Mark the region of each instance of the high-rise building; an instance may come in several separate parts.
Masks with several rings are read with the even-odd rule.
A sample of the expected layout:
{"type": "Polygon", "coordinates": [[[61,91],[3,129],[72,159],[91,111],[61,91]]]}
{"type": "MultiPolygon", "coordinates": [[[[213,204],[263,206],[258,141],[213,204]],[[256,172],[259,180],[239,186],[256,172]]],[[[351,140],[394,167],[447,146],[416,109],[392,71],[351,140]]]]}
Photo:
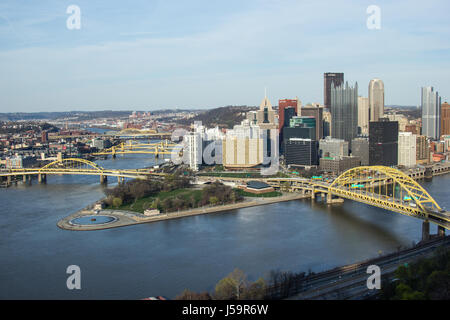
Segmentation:
{"type": "MultiPolygon", "coordinates": [[[[278,120],[272,107],[270,102],[266,94],[260,105],[260,109],[257,112],[257,124],[260,128],[262,130],[262,134],[266,136],[266,147],[263,153],[269,157],[273,156],[272,155],[272,141],[274,142],[274,145],[280,141],[274,141],[272,140],[276,138],[271,136],[271,129],[278,129],[278,120]]],[[[277,153],[280,150],[273,150],[277,153]]]]}
{"type": "Polygon", "coordinates": [[[222,154],[223,158],[222,162],[224,167],[228,169],[250,168],[259,165],[263,162],[263,140],[261,137],[261,130],[259,126],[252,123],[247,119],[242,121],[240,125],[235,125],[232,130],[228,130],[225,137],[222,142],[222,154]]]}
{"type": "Polygon", "coordinates": [[[331,119],[332,117],[331,132],[333,138],[342,139],[350,143],[353,138],[357,136],[358,111],[357,107],[358,93],[358,84],[356,83],[354,87],[350,87],[347,81],[345,85],[336,87],[333,84],[331,91],[331,119]]]}
{"type": "MultiPolygon", "coordinates": [[[[283,113],[279,116],[279,138],[280,154],[284,153],[283,145],[284,137],[284,130],[290,127],[290,122],[293,117],[297,116],[297,107],[288,106],[287,108],[286,106],[279,110],[281,111],[278,111],[283,113]],[[283,119],[283,121],[280,120],[283,119]]],[[[291,100],[289,101],[293,101],[295,100],[291,100]]]]}
{"type": "Polygon", "coordinates": [[[402,165],[406,167],[411,167],[416,165],[416,146],[417,136],[409,132],[399,132],[398,143],[398,165],[402,165]]]}
{"type": "Polygon", "coordinates": [[[186,139],[186,158],[185,163],[189,164],[189,167],[194,171],[198,171],[199,167],[202,163],[202,141],[200,133],[196,132],[189,132],[188,134],[184,135],[183,139],[187,138],[186,139]]]}
{"type": "Polygon", "coordinates": [[[342,85],[344,81],[344,73],[332,73],[328,72],[330,73],[324,73],[324,104],[325,108],[330,108],[331,106],[331,92],[332,84],[337,87],[342,85]]]}
{"type": "Polygon", "coordinates": [[[384,116],[384,84],[382,80],[378,79],[372,79],[369,83],[369,121],[377,121],[384,116]]]}
{"type": "Polygon", "coordinates": [[[441,137],[445,135],[450,135],[450,105],[446,102],[441,105],[441,128],[440,135],[441,137]]]}
{"type": "Polygon", "coordinates": [[[262,129],[276,129],[278,125],[275,121],[275,111],[274,111],[270,102],[267,97],[266,95],[260,104],[260,108],[257,112],[257,123],[260,127],[262,129]]]}
{"type": "Polygon", "coordinates": [[[366,135],[368,135],[369,117],[369,99],[365,97],[358,97],[358,130],[359,134],[366,135]]]}
{"type": "Polygon", "coordinates": [[[312,166],[318,165],[318,146],[317,141],[309,139],[291,138],[285,144],[285,161],[287,165],[312,166]]]}
{"type": "Polygon", "coordinates": [[[381,118],[380,121],[373,121],[369,122],[369,165],[374,165],[393,166],[398,164],[398,122],[392,122],[385,118],[381,118]]]}
{"type": "Polygon", "coordinates": [[[429,145],[428,141],[426,137],[422,135],[420,135],[416,137],[416,162],[421,164],[428,163],[430,159],[430,154],[429,145]]]}
{"type": "Polygon", "coordinates": [[[352,156],[359,157],[362,166],[366,166],[369,165],[369,142],[368,138],[356,138],[352,140],[352,156]]]}
{"type": "Polygon", "coordinates": [[[323,113],[324,107],[319,104],[311,104],[303,107],[299,110],[301,116],[305,116],[314,117],[315,119],[316,136],[315,140],[319,140],[323,138],[323,113]]]}
{"type": "Polygon", "coordinates": [[[246,118],[253,124],[257,124],[257,111],[251,111],[247,112],[246,116],[247,116],[246,118]]]}
{"type": "Polygon", "coordinates": [[[280,99],[278,103],[278,107],[279,125],[278,125],[280,134],[282,130],[286,123],[285,116],[285,109],[288,108],[294,108],[295,114],[293,115],[299,115],[299,110],[301,107],[301,101],[298,98],[294,99],[280,99]]]}
{"type": "Polygon", "coordinates": [[[441,99],[437,91],[434,91],[433,87],[422,87],[421,94],[422,120],[422,135],[424,135],[435,140],[439,140],[440,130],[440,119],[441,103],[441,99]]]}
{"type": "Polygon", "coordinates": [[[329,157],[338,158],[342,157],[350,155],[349,154],[349,143],[346,141],[342,139],[335,139],[330,137],[326,137],[326,138],[320,140],[319,143],[319,156],[322,157],[329,157]]]}

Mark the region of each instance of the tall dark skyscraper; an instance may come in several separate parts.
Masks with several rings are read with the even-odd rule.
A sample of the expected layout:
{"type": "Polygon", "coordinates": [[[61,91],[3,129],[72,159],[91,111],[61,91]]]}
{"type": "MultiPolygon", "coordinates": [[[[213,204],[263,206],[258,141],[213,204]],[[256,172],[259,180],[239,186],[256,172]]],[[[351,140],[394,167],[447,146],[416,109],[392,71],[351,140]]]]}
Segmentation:
{"type": "Polygon", "coordinates": [[[377,165],[392,166],[398,164],[398,137],[399,127],[397,121],[390,121],[386,118],[381,118],[380,121],[373,121],[369,122],[369,165],[377,165]]]}
{"type": "Polygon", "coordinates": [[[347,81],[345,85],[335,87],[333,83],[331,90],[331,117],[332,121],[331,126],[331,137],[339,139],[343,139],[351,144],[352,139],[356,137],[358,132],[358,84],[356,83],[354,87],[350,87],[347,81]]]}
{"type": "Polygon", "coordinates": [[[326,108],[330,108],[331,106],[331,92],[332,84],[333,82],[336,87],[342,85],[344,82],[344,73],[324,73],[324,107],[326,108]]]}

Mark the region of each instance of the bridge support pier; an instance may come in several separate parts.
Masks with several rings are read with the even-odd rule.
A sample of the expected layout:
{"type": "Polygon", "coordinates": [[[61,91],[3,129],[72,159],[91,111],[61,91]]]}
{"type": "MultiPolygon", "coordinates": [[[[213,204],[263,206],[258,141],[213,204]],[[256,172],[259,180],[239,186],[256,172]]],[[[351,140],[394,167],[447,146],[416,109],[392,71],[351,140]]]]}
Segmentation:
{"type": "Polygon", "coordinates": [[[7,186],[11,185],[12,178],[10,177],[12,176],[7,176],[7,178],[6,182],[7,186]]]}
{"type": "Polygon", "coordinates": [[[25,175],[23,175],[23,183],[26,184],[30,184],[31,186],[31,180],[32,182],[31,176],[25,175]]]}
{"type": "Polygon", "coordinates": [[[422,227],[422,241],[428,241],[430,238],[430,224],[428,220],[427,220],[423,222],[422,227]]]}
{"type": "Polygon", "coordinates": [[[445,228],[441,226],[438,226],[438,237],[445,237],[445,228]]]}
{"type": "Polygon", "coordinates": [[[46,174],[38,174],[38,182],[41,183],[46,183],[47,179],[46,178],[46,174]]]}
{"type": "Polygon", "coordinates": [[[107,184],[107,176],[101,175],[100,178],[100,183],[103,184],[107,184]]]}
{"type": "Polygon", "coordinates": [[[118,184],[120,185],[124,184],[124,177],[117,177],[118,179],[118,184]]]}

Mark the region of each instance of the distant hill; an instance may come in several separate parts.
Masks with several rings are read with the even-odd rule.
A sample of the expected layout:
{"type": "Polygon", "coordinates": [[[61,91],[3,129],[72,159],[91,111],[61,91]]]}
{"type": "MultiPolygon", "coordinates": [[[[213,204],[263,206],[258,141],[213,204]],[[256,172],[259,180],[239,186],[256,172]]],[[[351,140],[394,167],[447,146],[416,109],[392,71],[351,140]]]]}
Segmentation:
{"type": "Polygon", "coordinates": [[[245,113],[252,110],[257,110],[257,107],[239,106],[224,106],[226,107],[221,107],[204,111],[200,113],[196,116],[192,118],[188,119],[183,119],[176,121],[179,123],[184,125],[188,125],[193,123],[196,121],[201,121],[203,125],[209,127],[213,127],[218,126],[222,128],[232,128],[236,124],[240,124],[240,122],[246,118],[245,113]]]}
{"type": "Polygon", "coordinates": [[[130,115],[132,111],[118,111],[107,110],[103,111],[80,111],[58,112],[34,112],[28,113],[24,112],[10,113],[0,113],[0,120],[5,121],[33,120],[45,120],[43,119],[53,120],[67,118],[75,118],[79,120],[85,120],[98,118],[121,117],[126,117],[130,115]]]}

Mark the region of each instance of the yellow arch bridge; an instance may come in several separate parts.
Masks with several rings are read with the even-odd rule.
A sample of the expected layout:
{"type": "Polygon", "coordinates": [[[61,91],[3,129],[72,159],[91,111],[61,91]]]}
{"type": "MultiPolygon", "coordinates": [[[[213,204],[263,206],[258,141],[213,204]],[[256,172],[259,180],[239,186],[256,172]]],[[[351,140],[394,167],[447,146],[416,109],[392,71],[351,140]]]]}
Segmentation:
{"type": "MultiPolygon", "coordinates": [[[[318,193],[330,203],[337,201],[332,197],[344,198],[424,220],[424,228],[429,228],[429,221],[439,225],[439,232],[443,233],[445,229],[450,229],[450,213],[442,209],[426,190],[411,177],[403,172],[393,168],[381,166],[363,166],[347,170],[333,181],[325,181],[312,179],[294,178],[271,178],[261,179],[276,188],[310,194],[313,200],[318,193]]],[[[26,177],[32,175],[38,175],[39,181],[43,182],[48,174],[95,175],[100,176],[100,182],[106,182],[106,176],[113,176],[118,178],[121,183],[124,178],[145,179],[164,175],[164,173],[154,173],[147,169],[124,170],[118,169],[105,169],[92,162],[81,159],[70,158],[52,162],[40,168],[12,169],[0,171],[0,176],[5,177],[11,181],[12,176],[23,176],[25,181],[26,177]]],[[[255,180],[242,178],[221,178],[219,180],[255,180]]]]}
{"type": "Polygon", "coordinates": [[[329,203],[338,202],[344,198],[424,220],[426,229],[430,221],[438,225],[439,232],[443,233],[444,229],[450,229],[450,213],[442,209],[426,190],[409,175],[399,170],[390,167],[380,166],[361,166],[346,171],[332,181],[327,181],[323,179],[287,178],[268,178],[264,179],[228,178],[220,177],[221,180],[237,181],[262,180],[275,188],[280,190],[301,192],[305,194],[310,194],[313,201],[318,194],[329,203]]]}
{"type": "Polygon", "coordinates": [[[104,156],[110,155],[114,158],[119,154],[152,154],[156,157],[159,157],[161,155],[169,155],[173,154],[178,151],[174,149],[176,145],[167,140],[165,140],[158,143],[132,143],[131,141],[127,142],[128,143],[123,142],[117,145],[92,154],[93,155],[106,155],[104,156]]]}
{"type": "Polygon", "coordinates": [[[144,180],[153,177],[162,176],[165,174],[152,172],[148,169],[106,169],[90,161],[76,158],[66,158],[68,159],[59,160],[52,162],[42,167],[38,168],[9,169],[0,171],[0,176],[7,178],[7,184],[11,182],[11,177],[16,176],[23,176],[24,181],[27,181],[29,176],[38,175],[38,182],[46,182],[46,175],[92,175],[99,176],[102,183],[106,182],[108,176],[117,177],[119,182],[123,182],[125,178],[140,179],[144,180]]]}

